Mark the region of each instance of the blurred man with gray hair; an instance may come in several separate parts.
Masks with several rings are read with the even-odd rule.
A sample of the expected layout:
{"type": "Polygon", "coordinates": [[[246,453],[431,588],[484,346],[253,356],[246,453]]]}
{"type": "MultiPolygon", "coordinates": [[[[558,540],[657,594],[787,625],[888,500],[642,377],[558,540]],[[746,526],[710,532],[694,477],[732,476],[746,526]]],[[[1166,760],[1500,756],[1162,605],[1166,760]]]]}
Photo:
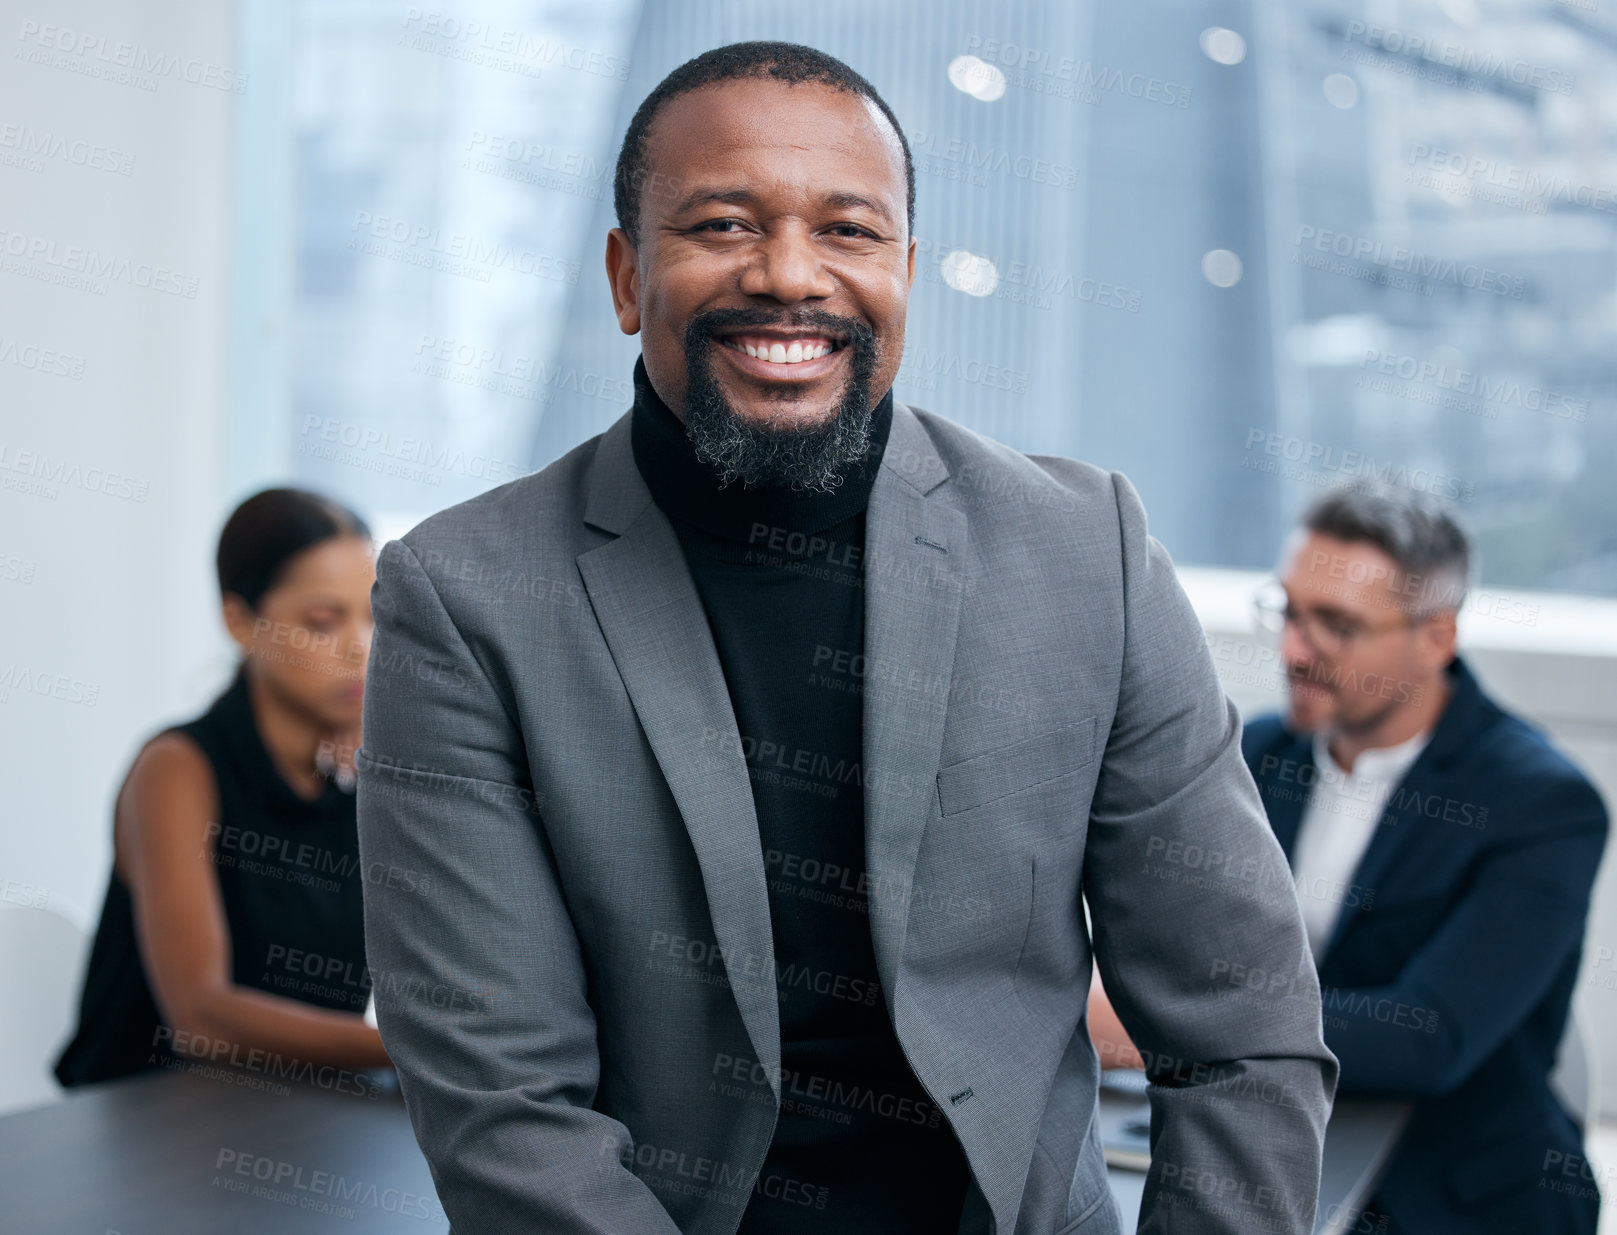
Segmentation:
{"type": "Polygon", "coordinates": [[[1409,1124],[1359,1228],[1392,1235],[1461,1230],[1478,1235],[1595,1232],[1600,1199],[1577,1126],[1549,1087],[1578,971],[1591,887],[1608,831],[1607,811],[1591,783],[1537,731],[1490,699],[1454,647],[1470,562],[1466,536],[1441,502],[1406,489],[1363,483],[1329,491],[1312,504],[1284,548],[1277,581],[1257,598],[1260,619],[1280,637],[1289,695],[1287,712],[1253,720],[1244,730],[1243,751],[1293,875],[1322,991],[1326,1043],[1341,1062],[1340,1092],[1402,1097],[1414,1102],[1409,1124]]]}

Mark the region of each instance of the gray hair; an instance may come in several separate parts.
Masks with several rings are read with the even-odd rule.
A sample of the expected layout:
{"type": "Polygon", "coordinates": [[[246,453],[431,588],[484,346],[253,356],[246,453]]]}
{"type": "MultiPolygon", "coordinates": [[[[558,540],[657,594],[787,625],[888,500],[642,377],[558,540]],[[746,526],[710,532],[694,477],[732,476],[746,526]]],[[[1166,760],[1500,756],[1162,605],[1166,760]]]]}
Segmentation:
{"type": "Polygon", "coordinates": [[[1365,480],[1331,489],[1309,505],[1301,520],[1303,529],[1346,542],[1369,542],[1390,557],[1405,577],[1399,583],[1409,612],[1420,615],[1459,609],[1467,588],[1471,549],[1466,534],[1445,502],[1431,494],[1385,483],[1365,480]]]}

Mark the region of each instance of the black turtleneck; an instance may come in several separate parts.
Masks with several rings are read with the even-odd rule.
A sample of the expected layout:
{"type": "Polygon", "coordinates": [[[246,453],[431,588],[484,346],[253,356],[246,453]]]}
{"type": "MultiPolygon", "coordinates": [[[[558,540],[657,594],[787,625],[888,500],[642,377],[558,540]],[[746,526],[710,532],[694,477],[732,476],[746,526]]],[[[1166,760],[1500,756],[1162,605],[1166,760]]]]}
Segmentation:
{"type": "Polygon", "coordinates": [[[737,1235],[953,1233],[959,1220],[968,1171],[959,1143],[902,1056],[879,986],[865,895],[861,679],[849,671],[863,651],[865,510],[892,424],[892,390],[873,409],[870,451],[834,493],[726,486],[697,457],[681,422],[656,393],[637,358],[631,440],[637,467],[678,537],[710,625],[733,707],[751,783],[766,871],[780,1002],[782,1102],[776,1133],[737,1235]]]}

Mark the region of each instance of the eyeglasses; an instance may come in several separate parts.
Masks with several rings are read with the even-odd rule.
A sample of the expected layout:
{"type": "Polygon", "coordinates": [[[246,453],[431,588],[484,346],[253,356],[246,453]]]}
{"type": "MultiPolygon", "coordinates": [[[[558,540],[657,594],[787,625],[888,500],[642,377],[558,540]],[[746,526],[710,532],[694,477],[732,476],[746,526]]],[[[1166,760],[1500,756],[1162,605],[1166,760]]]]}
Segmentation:
{"type": "Polygon", "coordinates": [[[1338,655],[1358,641],[1392,630],[1414,625],[1432,615],[1424,613],[1405,614],[1390,622],[1375,624],[1359,619],[1299,609],[1292,605],[1283,587],[1276,581],[1269,581],[1254,594],[1253,603],[1258,627],[1274,635],[1281,635],[1287,622],[1295,625],[1303,637],[1321,656],[1338,655]]]}

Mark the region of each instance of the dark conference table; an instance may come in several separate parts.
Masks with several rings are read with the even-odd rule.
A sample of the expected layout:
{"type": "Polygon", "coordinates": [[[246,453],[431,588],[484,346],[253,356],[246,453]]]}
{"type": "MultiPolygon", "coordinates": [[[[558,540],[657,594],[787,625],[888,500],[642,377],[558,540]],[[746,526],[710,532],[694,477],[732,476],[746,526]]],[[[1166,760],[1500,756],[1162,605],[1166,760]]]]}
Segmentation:
{"type": "Polygon", "coordinates": [[[0,1228],[36,1235],[301,1235],[318,1232],[349,1232],[353,1235],[442,1235],[450,1229],[395,1084],[365,1091],[346,1073],[341,1090],[224,1068],[190,1071],[159,1071],[71,1091],[60,1101],[0,1118],[0,1193],[5,1199],[0,1228]]]}
{"type": "MultiPolygon", "coordinates": [[[[0,1118],[0,1193],[5,1199],[2,1228],[37,1235],[298,1235],[346,1231],[352,1235],[441,1235],[450,1230],[391,1073],[367,1074],[387,1081],[373,1097],[346,1083],[343,1091],[224,1069],[157,1072],[70,1092],[60,1101],[0,1118]]],[[[1393,1104],[1343,1103],[1333,1116],[1325,1152],[1318,1231],[1331,1230],[1361,1203],[1399,1129],[1402,1109],[1393,1104]]],[[[1144,1176],[1115,1166],[1110,1173],[1126,1231],[1133,1232],[1144,1176]]],[[[1102,1090],[1102,1122],[1131,1119],[1138,1105],[1102,1090]]]]}

